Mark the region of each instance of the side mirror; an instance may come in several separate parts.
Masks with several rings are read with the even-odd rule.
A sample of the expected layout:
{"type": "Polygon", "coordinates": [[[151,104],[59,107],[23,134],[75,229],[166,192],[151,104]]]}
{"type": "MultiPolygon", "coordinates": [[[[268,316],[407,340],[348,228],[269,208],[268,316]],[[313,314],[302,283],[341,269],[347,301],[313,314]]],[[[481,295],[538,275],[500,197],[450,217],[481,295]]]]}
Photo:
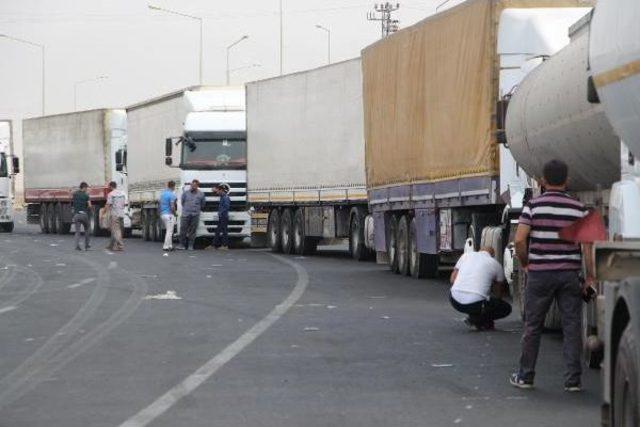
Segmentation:
{"type": "Polygon", "coordinates": [[[17,174],[20,173],[20,161],[18,157],[12,157],[12,172],[13,174],[17,174]]]}
{"type": "Polygon", "coordinates": [[[172,155],[172,140],[171,138],[167,138],[165,141],[165,157],[171,157],[172,155]]]}
{"type": "Polygon", "coordinates": [[[598,104],[600,103],[600,99],[592,76],[588,76],[587,89],[587,99],[589,103],[594,104],[598,104]]]}

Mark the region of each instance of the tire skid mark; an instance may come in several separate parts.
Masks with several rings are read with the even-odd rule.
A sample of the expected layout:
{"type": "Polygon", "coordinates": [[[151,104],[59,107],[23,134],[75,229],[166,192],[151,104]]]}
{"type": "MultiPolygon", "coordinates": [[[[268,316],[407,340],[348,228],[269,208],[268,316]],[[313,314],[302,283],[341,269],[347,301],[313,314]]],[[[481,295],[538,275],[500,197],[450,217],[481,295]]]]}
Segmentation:
{"type": "Polygon", "coordinates": [[[34,353],[12,372],[0,380],[0,408],[14,401],[19,390],[28,382],[30,378],[38,374],[47,367],[48,362],[73,336],[93,315],[102,302],[106,295],[109,281],[109,273],[98,264],[82,258],[76,257],[80,261],[89,265],[95,269],[98,274],[97,284],[88,300],[76,313],[71,320],[64,325],[53,335],[34,353]]]}
{"type": "Polygon", "coordinates": [[[12,270],[28,273],[26,274],[35,276],[33,280],[29,280],[27,285],[24,289],[20,291],[13,297],[7,301],[3,303],[0,307],[0,313],[10,311],[7,307],[16,307],[26,300],[38,290],[42,286],[44,282],[41,276],[36,272],[34,270],[21,267],[16,267],[12,270]]]}
{"type": "MultiPolygon", "coordinates": [[[[147,292],[147,282],[132,275],[131,282],[133,290],[125,302],[103,322],[84,334],[79,338],[65,346],[66,342],[70,341],[88,317],[81,322],[75,324],[71,333],[65,331],[61,338],[68,337],[62,343],[54,348],[40,354],[36,366],[32,363],[28,366],[20,366],[21,374],[6,386],[3,384],[5,380],[0,381],[0,408],[8,405],[34,389],[40,384],[75,358],[96,344],[133,314],[142,301],[147,292]]],[[[95,290],[101,289],[101,294],[106,293],[110,275],[106,268],[89,260],[78,258],[83,262],[90,264],[98,273],[98,284],[95,290]]],[[[92,315],[105,297],[102,294],[100,299],[90,313],[92,315]]],[[[60,335],[59,330],[50,340],[60,335]]],[[[82,309],[86,307],[88,302],[82,309]]]]}

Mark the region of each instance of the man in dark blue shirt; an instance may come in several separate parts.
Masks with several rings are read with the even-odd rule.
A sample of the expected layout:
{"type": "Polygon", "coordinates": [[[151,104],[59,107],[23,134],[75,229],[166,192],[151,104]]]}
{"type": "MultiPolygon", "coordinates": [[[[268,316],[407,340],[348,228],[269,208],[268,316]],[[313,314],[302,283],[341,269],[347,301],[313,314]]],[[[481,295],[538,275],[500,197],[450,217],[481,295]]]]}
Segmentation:
{"type": "Polygon", "coordinates": [[[228,194],[230,190],[229,184],[223,183],[216,186],[216,193],[219,197],[218,218],[218,224],[216,228],[214,243],[215,249],[228,250],[228,225],[229,213],[231,202],[228,194]]]}

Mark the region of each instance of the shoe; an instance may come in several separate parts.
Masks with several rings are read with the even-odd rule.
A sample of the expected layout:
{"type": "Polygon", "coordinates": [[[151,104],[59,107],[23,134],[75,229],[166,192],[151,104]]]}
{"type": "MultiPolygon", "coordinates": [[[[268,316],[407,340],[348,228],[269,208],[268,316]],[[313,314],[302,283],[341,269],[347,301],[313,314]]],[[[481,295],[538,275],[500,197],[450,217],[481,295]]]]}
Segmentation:
{"type": "Polygon", "coordinates": [[[571,392],[573,393],[580,392],[582,391],[581,384],[579,383],[573,383],[569,384],[565,384],[564,389],[567,392],[571,392]]]}
{"type": "Polygon", "coordinates": [[[478,326],[478,330],[481,331],[491,331],[495,330],[495,326],[494,321],[490,321],[478,326]]]}
{"type": "Polygon", "coordinates": [[[524,378],[520,377],[518,373],[513,373],[510,377],[509,381],[512,386],[522,389],[531,389],[534,387],[533,382],[532,380],[525,380],[524,378]]]}
{"type": "Polygon", "coordinates": [[[79,251],[83,251],[82,250],[80,246],[76,246],[75,250],[79,251]]]}
{"type": "Polygon", "coordinates": [[[171,248],[163,248],[163,251],[168,252],[172,250],[171,248]]]}

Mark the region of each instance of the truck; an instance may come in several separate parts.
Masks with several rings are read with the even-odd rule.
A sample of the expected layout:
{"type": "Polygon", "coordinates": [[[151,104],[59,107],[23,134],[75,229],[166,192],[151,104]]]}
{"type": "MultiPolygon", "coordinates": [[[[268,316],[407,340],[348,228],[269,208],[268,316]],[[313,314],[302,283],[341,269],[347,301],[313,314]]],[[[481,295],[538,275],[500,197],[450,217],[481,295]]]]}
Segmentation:
{"type": "Polygon", "coordinates": [[[14,223],[13,202],[15,194],[14,181],[14,176],[20,172],[20,167],[19,158],[13,155],[12,136],[13,138],[12,122],[8,120],[4,120],[0,122],[0,232],[12,232],[14,228],[14,223]]]}
{"type": "MultiPolygon", "coordinates": [[[[230,187],[231,208],[228,228],[230,240],[238,242],[250,238],[250,217],[247,206],[246,193],[247,171],[245,97],[243,87],[219,87],[197,86],[178,91],[128,107],[129,195],[133,229],[139,230],[146,241],[160,241],[164,235],[163,225],[158,212],[159,195],[166,187],[168,181],[175,181],[179,200],[183,187],[195,179],[200,180],[200,188],[206,196],[206,201],[195,236],[199,243],[208,241],[213,237],[218,223],[217,214],[219,199],[213,190],[219,183],[227,183],[230,187]]],[[[178,216],[182,205],[178,202],[178,216]]],[[[177,221],[177,232],[181,221],[177,221]]]]}
{"type": "MultiPolygon", "coordinates": [[[[99,209],[105,205],[109,187],[109,182],[114,181],[126,194],[127,184],[127,123],[125,110],[120,109],[97,109],[93,110],[23,119],[24,190],[27,207],[27,222],[40,225],[41,232],[48,234],[65,234],[70,231],[72,223],[72,196],[81,182],[87,182],[91,201],[94,208],[90,217],[90,232],[97,236],[105,233],[99,226],[99,209]]],[[[129,215],[124,218],[125,235],[132,228],[129,215]]]]}
{"type": "MultiPolygon", "coordinates": [[[[461,252],[491,245],[505,267],[510,285],[519,282],[511,245],[520,212],[530,193],[531,179],[514,159],[505,142],[503,118],[509,95],[530,70],[569,43],[567,29],[592,8],[594,2],[582,0],[468,0],[366,47],[362,52],[363,87],[367,188],[374,233],[373,246],[379,262],[387,263],[395,273],[417,277],[436,277],[441,264],[452,264],[461,252]]],[[[559,325],[557,310],[551,310],[546,326],[555,327],[559,325]]]]}
{"type": "Polygon", "coordinates": [[[518,163],[531,176],[540,176],[542,165],[551,158],[561,159],[570,166],[570,189],[581,201],[602,214],[608,235],[606,240],[594,243],[595,274],[597,282],[597,299],[585,307],[583,321],[585,344],[585,361],[592,367],[601,367],[603,388],[602,424],[606,426],[640,426],[640,166],[638,160],[640,153],[640,5],[636,0],[598,1],[592,14],[587,15],[570,28],[571,43],[531,72],[521,83],[510,99],[506,117],[506,142],[518,163]]]}
{"type": "Polygon", "coordinates": [[[365,179],[361,61],[357,58],[311,70],[246,84],[248,143],[248,193],[252,214],[252,242],[256,245],[266,244],[273,251],[303,255],[314,252],[321,241],[329,243],[347,239],[352,257],[363,260],[368,254],[364,241],[368,206],[365,179]]]}

